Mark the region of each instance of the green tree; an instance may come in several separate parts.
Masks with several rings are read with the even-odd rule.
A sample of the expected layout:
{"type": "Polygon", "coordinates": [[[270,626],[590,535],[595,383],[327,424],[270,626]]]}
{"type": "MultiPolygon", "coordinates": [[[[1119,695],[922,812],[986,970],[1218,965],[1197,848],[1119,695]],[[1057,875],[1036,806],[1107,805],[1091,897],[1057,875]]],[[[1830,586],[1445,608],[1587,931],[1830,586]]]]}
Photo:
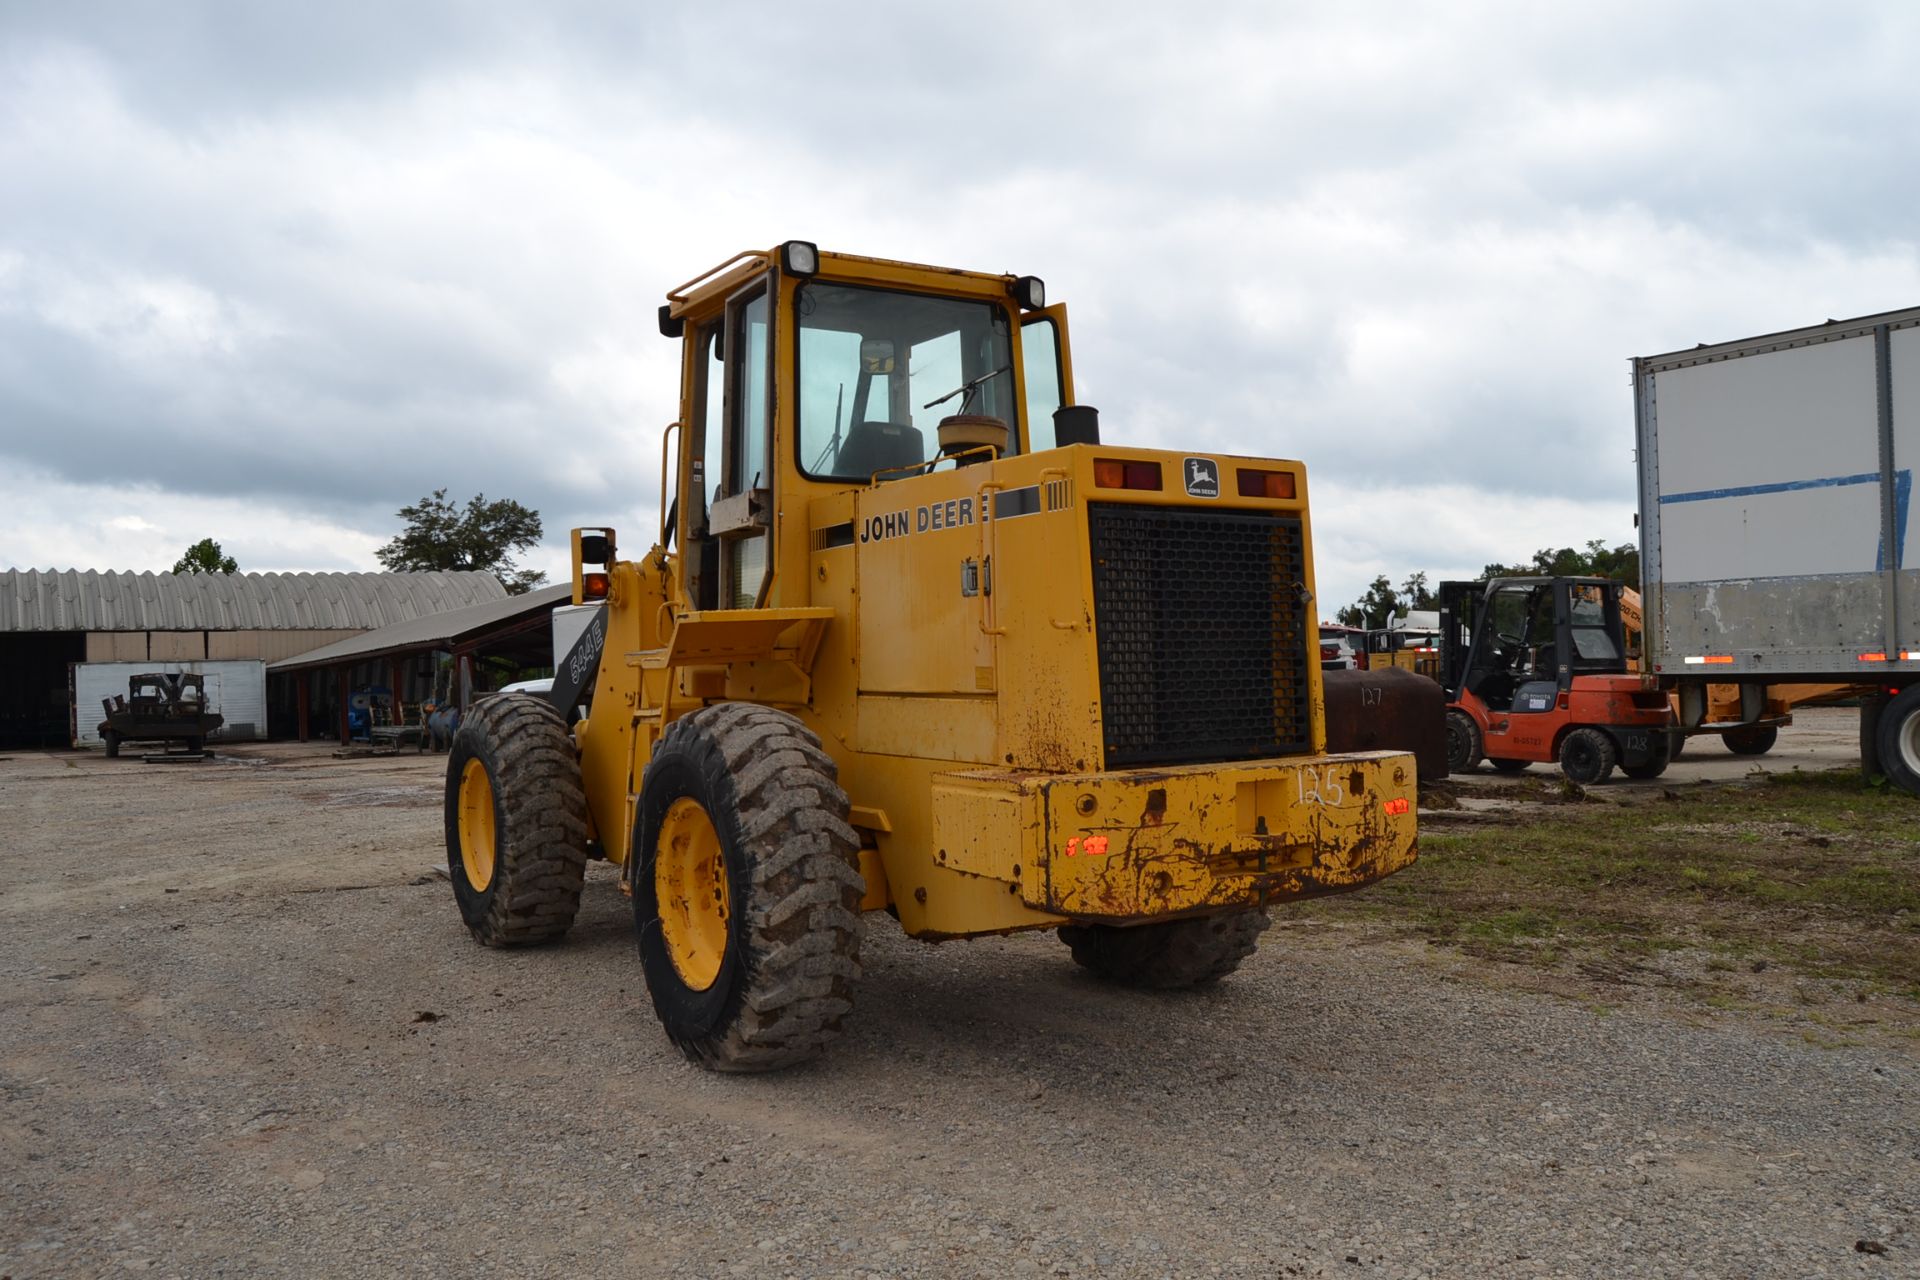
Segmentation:
{"type": "Polygon", "coordinates": [[[1399,611],[1400,599],[1386,575],[1378,575],[1361,599],[1342,609],[1335,616],[1344,625],[1373,629],[1384,628],[1391,617],[1399,611]]]}
{"type": "Polygon", "coordinates": [[[176,574],[192,574],[211,573],[232,574],[239,569],[234,557],[224,555],[218,542],[210,538],[205,538],[188,548],[183,556],[173,565],[172,572],[176,574]]]}
{"type": "Polygon", "coordinates": [[[1530,563],[1515,565],[1491,564],[1482,569],[1482,578],[1508,576],[1596,576],[1609,578],[1637,589],[1640,583],[1640,553],[1636,544],[1627,543],[1609,547],[1604,540],[1596,539],[1588,542],[1584,550],[1569,548],[1544,548],[1536,551],[1530,563]]]}
{"type": "Polygon", "coordinates": [[[1406,610],[1432,610],[1438,607],[1437,597],[1429,587],[1427,574],[1423,571],[1413,573],[1405,579],[1400,588],[1401,602],[1406,610]]]}
{"type": "Polygon", "coordinates": [[[397,571],[484,571],[496,574],[510,594],[523,594],[544,581],[544,573],[515,566],[512,554],[537,544],[543,531],[539,514],[510,499],[486,500],[483,493],[474,495],[463,508],[448,499],[443,488],[396,513],[407,523],[403,531],[375,552],[386,569],[397,571]]]}

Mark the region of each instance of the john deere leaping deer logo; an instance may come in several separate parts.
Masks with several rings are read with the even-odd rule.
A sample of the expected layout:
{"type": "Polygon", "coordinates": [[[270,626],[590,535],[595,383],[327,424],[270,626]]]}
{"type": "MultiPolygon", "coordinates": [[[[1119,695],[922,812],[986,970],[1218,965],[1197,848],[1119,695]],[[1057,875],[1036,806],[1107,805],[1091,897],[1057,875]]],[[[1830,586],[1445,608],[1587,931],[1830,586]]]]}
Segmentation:
{"type": "Polygon", "coordinates": [[[1207,458],[1186,457],[1184,461],[1185,489],[1189,496],[1212,499],[1220,496],[1218,468],[1214,460],[1207,458]]]}

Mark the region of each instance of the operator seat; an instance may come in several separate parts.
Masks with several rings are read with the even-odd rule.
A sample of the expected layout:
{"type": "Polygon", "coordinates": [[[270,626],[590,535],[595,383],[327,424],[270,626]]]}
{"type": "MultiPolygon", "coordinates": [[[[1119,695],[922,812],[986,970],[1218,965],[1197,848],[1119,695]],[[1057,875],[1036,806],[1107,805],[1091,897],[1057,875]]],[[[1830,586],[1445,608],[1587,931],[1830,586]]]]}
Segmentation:
{"type": "Polygon", "coordinates": [[[880,471],[912,466],[923,461],[926,457],[923,433],[913,425],[881,421],[863,421],[851,427],[839,450],[833,469],[836,475],[866,477],[880,471]]]}

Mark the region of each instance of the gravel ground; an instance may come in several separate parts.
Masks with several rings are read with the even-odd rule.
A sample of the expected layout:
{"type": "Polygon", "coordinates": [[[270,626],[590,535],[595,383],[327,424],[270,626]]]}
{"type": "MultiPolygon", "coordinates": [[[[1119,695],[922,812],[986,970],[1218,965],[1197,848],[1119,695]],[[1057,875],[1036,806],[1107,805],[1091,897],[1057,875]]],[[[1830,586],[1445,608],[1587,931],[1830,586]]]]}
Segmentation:
{"type": "Polygon", "coordinates": [[[1615,1009],[1503,985],[1437,949],[1283,917],[1243,973],[1203,993],[1142,996],[1082,976],[1050,935],[924,947],[871,916],[865,980],[848,1034],[823,1063],[772,1078],[717,1078],[687,1065],[657,1031],[640,977],[626,901],[602,866],[568,942],[532,953],[483,952],[468,940],[440,876],[439,759],[336,761],[314,748],[248,750],[252,763],[162,766],[83,755],[16,754],[0,766],[0,1274],[19,1280],[149,1269],[158,1275],[1701,1276],[1920,1275],[1920,1046],[1909,1038],[1827,1049],[1742,1015],[1640,1000],[1615,1009]]]}

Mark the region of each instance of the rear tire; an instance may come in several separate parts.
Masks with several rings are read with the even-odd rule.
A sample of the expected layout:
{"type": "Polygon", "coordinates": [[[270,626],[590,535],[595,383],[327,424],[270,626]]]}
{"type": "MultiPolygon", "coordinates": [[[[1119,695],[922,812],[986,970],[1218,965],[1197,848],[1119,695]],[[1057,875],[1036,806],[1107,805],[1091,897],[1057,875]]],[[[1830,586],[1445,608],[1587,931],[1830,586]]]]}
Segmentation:
{"type": "Polygon", "coordinates": [[[837,768],[812,732],[790,714],[755,704],[723,703],[694,712],[670,724],[644,772],[631,869],[641,963],[656,1012],[670,1038],[691,1060],[714,1071],[765,1072],[815,1057],[839,1034],[858,978],[863,880],[858,869],[858,837],[847,821],[848,798],[837,782],[837,768]]]}
{"type": "Polygon", "coordinates": [[[1778,726],[1758,726],[1728,731],[1724,736],[1725,745],[1731,753],[1742,756],[1762,756],[1773,748],[1778,738],[1778,726]]]}
{"type": "Polygon", "coordinates": [[[1497,771],[1504,774],[1517,774],[1526,770],[1531,762],[1519,759],[1488,757],[1487,762],[1497,771]]]}
{"type": "Polygon", "coordinates": [[[564,935],[575,918],[583,887],[587,837],[585,799],[578,759],[563,720],[542,700],[515,693],[483,698],[454,737],[450,750],[445,801],[445,828],[450,878],[461,914],[476,941],[495,948],[549,942],[564,935]]]}
{"type": "Polygon", "coordinates": [[[1569,780],[1584,786],[1598,785],[1609,777],[1618,761],[1618,751],[1612,738],[1602,730],[1589,727],[1572,729],[1562,741],[1559,758],[1562,771],[1569,780]]]}
{"type": "Polygon", "coordinates": [[[1670,762],[1672,737],[1664,733],[1654,735],[1653,741],[1658,744],[1652,757],[1643,763],[1632,765],[1621,764],[1622,772],[1629,778],[1640,781],[1657,779],[1665,772],[1670,762]]]}
{"type": "Polygon", "coordinates": [[[1668,763],[1679,760],[1684,753],[1688,739],[1686,735],[1677,731],[1668,731],[1668,763]]]}
{"type": "Polygon", "coordinates": [[[114,730],[108,730],[102,735],[105,748],[105,754],[107,758],[115,758],[119,757],[122,741],[122,735],[114,730]]]}
{"type": "Polygon", "coordinates": [[[1478,726],[1470,714],[1458,708],[1450,708],[1446,713],[1447,764],[1450,772],[1463,773],[1473,769],[1483,756],[1482,738],[1478,726]]]}
{"type": "Polygon", "coordinates": [[[1884,704],[1879,716],[1877,731],[1879,764],[1889,782],[1912,795],[1920,796],[1920,685],[1912,685],[1884,704]]]}
{"type": "Polygon", "coordinates": [[[1075,962],[1106,980],[1142,989],[1179,989],[1209,984],[1231,973],[1256,950],[1259,935],[1271,924],[1264,911],[1249,909],[1210,916],[1128,927],[1097,925],[1062,925],[1057,932],[1070,949],[1075,962]]]}

